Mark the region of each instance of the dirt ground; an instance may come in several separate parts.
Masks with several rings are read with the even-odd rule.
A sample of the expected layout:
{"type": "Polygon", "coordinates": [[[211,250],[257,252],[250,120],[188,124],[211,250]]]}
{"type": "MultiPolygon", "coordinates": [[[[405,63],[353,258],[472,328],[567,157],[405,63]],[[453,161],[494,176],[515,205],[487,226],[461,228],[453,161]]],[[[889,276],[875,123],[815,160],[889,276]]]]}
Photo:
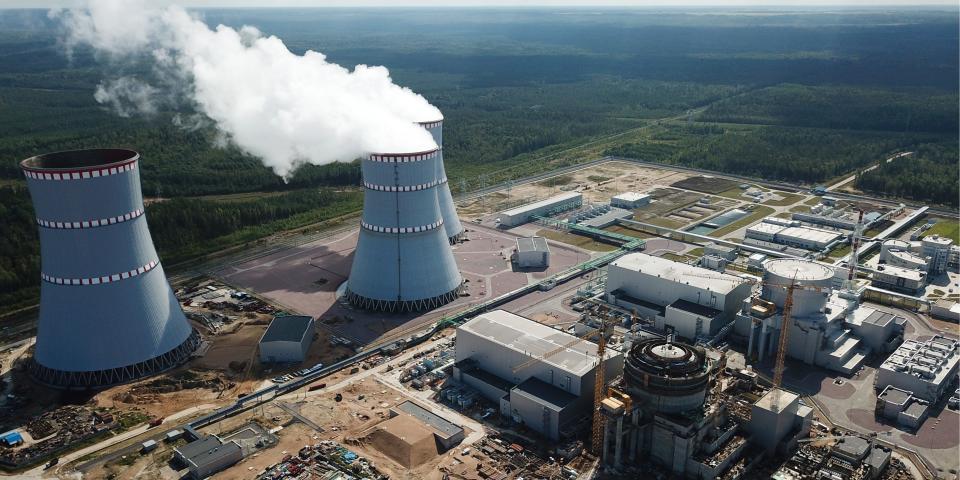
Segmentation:
{"type": "Polygon", "coordinates": [[[584,195],[584,203],[609,203],[611,195],[627,191],[644,192],[656,186],[668,185],[691,176],[686,173],[667,171],[624,162],[612,161],[536,182],[512,187],[508,196],[505,190],[499,191],[458,204],[458,212],[463,220],[468,221],[519,205],[548,198],[566,191],[579,191],[584,195]]]}

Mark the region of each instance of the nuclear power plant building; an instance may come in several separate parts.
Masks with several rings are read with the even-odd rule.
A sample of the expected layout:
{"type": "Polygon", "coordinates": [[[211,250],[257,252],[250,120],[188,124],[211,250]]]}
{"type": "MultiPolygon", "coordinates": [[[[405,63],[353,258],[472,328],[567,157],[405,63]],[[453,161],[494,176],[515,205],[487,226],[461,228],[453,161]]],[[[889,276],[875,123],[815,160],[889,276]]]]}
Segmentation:
{"type": "Polygon", "coordinates": [[[743,300],[750,296],[752,286],[742,278],[642,253],[632,253],[609,264],[605,289],[607,301],[644,317],[653,319],[657,328],[663,330],[670,329],[679,336],[692,340],[714,337],[726,326],[731,324],[743,300]]]}
{"type": "MultiPolygon", "coordinates": [[[[596,344],[515,314],[500,310],[496,310],[478,316],[459,327],[456,336],[456,360],[453,377],[456,381],[475,389],[488,399],[500,405],[501,414],[523,424],[549,438],[556,440],[564,436],[564,432],[573,430],[572,426],[588,417],[593,399],[594,377],[597,361],[596,344]]],[[[619,374],[622,367],[622,354],[608,348],[605,354],[605,374],[608,379],[619,374]]]]}
{"type": "Polygon", "coordinates": [[[38,381],[55,387],[80,389],[106,386],[126,382],[170,368],[186,360],[199,343],[199,337],[187,321],[167,281],[151,238],[144,212],[139,175],[139,153],[119,148],[60,152],[32,157],[21,162],[35,209],[41,246],[41,299],[36,348],[32,370],[38,381]]]}
{"type": "Polygon", "coordinates": [[[359,308],[391,312],[421,311],[434,308],[456,299],[461,289],[462,280],[451,249],[439,200],[438,187],[443,184],[438,176],[439,148],[423,152],[370,154],[361,164],[365,191],[361,227],[346,291],[348,301],[359,308]]]}
{"type": "Polygon", "coordinates": [[[773,358],[782,328],[783,312],[789,285],[795,282],[798,287],[794,291],[787,355],[810,365],[815,365],[848,374],[858,370],[870,352],[888,352],[901,342],[906,319],[863,306],[833,288],[834,268],[812,261],[795,259],[775,259],[764,263],[763,284],[759,294],[745,301],[736,321],[735,333],[746,340],[748,357],[762,361],[767,358],[773,358]]]}

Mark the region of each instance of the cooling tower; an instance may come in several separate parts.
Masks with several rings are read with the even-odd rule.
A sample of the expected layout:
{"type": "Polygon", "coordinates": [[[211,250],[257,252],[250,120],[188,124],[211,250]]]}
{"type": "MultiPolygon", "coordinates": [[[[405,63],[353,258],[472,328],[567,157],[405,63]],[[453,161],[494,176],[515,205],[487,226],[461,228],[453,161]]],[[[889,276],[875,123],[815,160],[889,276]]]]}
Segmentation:
{"type": "Polygon", "coordinates": [[[373,154],[362,161],[362,173],[365,192],[360,234],[346,291],[347,298],[354,305],[365,309],[394,312],[418,311],[434,308],[453,300],[458,296],[462,283],[445,230],[438,197],[437,161],[440,153],[438,148],[423,153],[373,154]]]}
{"type": "Polygon", "coordinates": [[[447,179],[443,158],[442,141],[442,137],[443,119],[439,120],[418,123],[429,131],[436,143],[440,148],[436,162],[436,177],[439,182],[437,189],[439,205],[444,223],[444,229],[451,244],[463,237],[464,229],[458,217],[447,179]]]}
{"type": "Polygon", "coordinates": [[[139,156],[134,150],[102,149],[61,152],[33,157],[21,162],[33,201],[41,245],[41,301],[36,347],[32,369],[37,381],[56,387],[77,389],[106,386],[126,382],[170,368],[187,359],[199,342],[199,337],[187,321],[167,281],[151,239],[144,213],[138,169],[139,156]]]}

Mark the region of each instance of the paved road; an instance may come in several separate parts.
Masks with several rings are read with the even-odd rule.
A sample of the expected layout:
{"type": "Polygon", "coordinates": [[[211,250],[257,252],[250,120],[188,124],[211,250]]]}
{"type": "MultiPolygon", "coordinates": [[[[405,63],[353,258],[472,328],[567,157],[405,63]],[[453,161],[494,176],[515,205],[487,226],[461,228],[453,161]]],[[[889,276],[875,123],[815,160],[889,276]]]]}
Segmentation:
{"type": "MultiPolygon", "coordinates": [[[[139,436],[151,430],[164,431],[167,429],[157,428],[152,429],[147,425],[143,425],[115,436],[96,444],[64,455],[60,457],[60,467],[45,472],[42,465],[23,474],[25,478],[42,478],[44,474],[49,475],[62,476],[62,469],[66,473],[74,468],[64,468],[71,462],[90,454],[96,453],[113,446],[139,436]]],[[[173,414],[165,418],[165,423],[173,422],[181,418],[187,417],[203,411],[215,409],[218,406],[211,404],[203,404],[194,406],[173,414]]]]}

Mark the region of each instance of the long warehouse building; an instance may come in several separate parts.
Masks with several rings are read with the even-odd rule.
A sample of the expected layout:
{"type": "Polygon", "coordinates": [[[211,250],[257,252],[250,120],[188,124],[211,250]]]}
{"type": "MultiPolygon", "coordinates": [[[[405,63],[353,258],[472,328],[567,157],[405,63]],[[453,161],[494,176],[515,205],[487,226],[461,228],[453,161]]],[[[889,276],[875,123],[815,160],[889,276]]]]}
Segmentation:
{"type": "Polygon", "coordinates": [[[573,209],[582,206],[583,199],[581,193],[575,192],[567,192],[547,199],[524,205],[501,212],[498,218],[500,225],[504,227],[514,227],[531,221],[534,216],[542,216],[573,209]]]}
{"type": "MultiPolygon", "coordinates": [[[[593,397],[594,376],[597,364],[597,348],[596,344],[526,318],[501,310],[496,310],[478,316],[457,329],[454,379],[477,390],[488,399],[499,403],[501,413],[554,440],[561,438],[565,430],[588,415],[593,397]]],[[[605,376],[612,379],[622,371],[623,357],[620,352],[608,348],[605,354],[605,376]]]]}

